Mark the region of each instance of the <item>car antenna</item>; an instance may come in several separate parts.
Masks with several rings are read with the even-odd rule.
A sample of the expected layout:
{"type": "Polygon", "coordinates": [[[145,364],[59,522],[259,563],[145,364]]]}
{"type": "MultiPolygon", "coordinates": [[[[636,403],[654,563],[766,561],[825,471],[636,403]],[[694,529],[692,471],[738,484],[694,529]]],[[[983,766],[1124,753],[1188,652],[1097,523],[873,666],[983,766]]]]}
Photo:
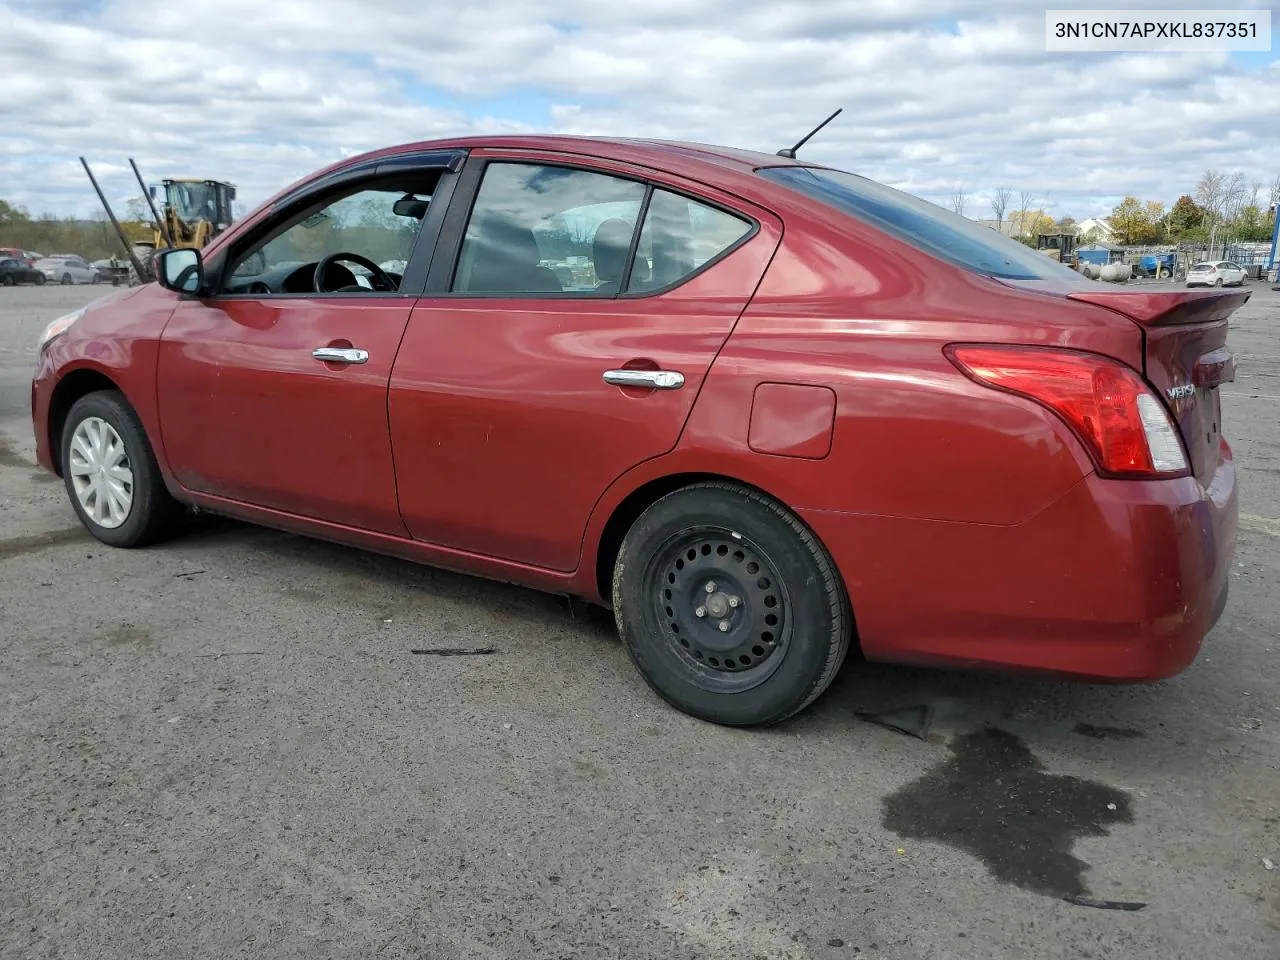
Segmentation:
{"type": "Polygon", "coordinates": [[[843,111],[843,108],[838,108],[829,116],[792,147],[779,150],[776,155],[792,159],[796,158],[797,151],[801,147],[817,133],[843,111]]]}

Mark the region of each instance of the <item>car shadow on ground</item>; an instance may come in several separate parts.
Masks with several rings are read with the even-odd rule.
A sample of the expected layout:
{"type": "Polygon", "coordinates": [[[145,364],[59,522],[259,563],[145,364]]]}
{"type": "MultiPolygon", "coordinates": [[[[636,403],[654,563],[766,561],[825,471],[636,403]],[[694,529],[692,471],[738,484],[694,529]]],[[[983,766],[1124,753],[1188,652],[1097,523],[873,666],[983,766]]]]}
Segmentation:
{"type": "MultiPolygon", "coordinates": [[[[862,724],[861,714],[924,706],[932,708],[931,739],[988,726],[1015,729],[1043,743],[1080,743],[1135,739],[1157,733],[1163,726],[1184,726],[1188,697],[1196,698],[1207,678],[1194,667],[1181,677],[1154,684],[1093,684],[1033,676],[989,672],[922,668],[870,663],[853,650],[829,691],[805,712],[774,729],[791,736],[809,729],[862,724]]],[[[429,616],[433,602],[463,604],[491,616],[495,614],[520,618],[535,635],[540,629],[558,631],[573,622],[578,637],[615,649],[619,642],[610,610],[557,596],[226,519],[204,515],[194,520],[178,543],[213,550],[249,547],[304,571],[299,580],[317,575],[325,577],[325,594],[335,602],[361,602],[372,585],[393,591],[404,590],[414,616],[429,616]]]]}

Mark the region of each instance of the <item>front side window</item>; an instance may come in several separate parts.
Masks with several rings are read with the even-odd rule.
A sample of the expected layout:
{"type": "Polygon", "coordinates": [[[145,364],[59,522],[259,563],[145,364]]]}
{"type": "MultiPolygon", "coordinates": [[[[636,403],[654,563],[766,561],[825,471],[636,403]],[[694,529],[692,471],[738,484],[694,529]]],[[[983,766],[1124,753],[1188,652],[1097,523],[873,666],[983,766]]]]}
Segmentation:
{"type": "Polygon", "coordinates": [[[782,166],[759,169],[760,176],[819,201],[844,214],[870,224],[928,254],[971,271],[993,277],[1027,280],[1065,279],[1078,283],[1088,282],[1069,267],[976,222],[931,203],[857,175],[832,169],[795,166],[782,166]]]}
{"type": "Polygon", "coordinates": [[[752,230],[751,224],[735,216],[695,200],[660,189],[654,189],[641,232],[634,265],[626,289],[627,293],[643,293],[670,287],[688,277],[738,242],[752,230]]]}
{"type": "Polygon", "coordinates": [[[298,219],[296,214],[285,221],[288,225],[237,254],[226,286],[227,292],[278,293],[393,293],[397,291],[430,201],[432,183],[417,182],[392,185],[383,184],[349,193],[298,219]],[[317,285],[316,268],[325,260],[329,260],[317,285]]]}
{"type": "Polygon", "coordinates": [[[620,289],[635,227],[646,189],[640,182],[579,169],[519,163],[495,162],[486,167],[461,247],[452,288],[457,293],[507,295],[538,294],[615,295],[620,289]]]}

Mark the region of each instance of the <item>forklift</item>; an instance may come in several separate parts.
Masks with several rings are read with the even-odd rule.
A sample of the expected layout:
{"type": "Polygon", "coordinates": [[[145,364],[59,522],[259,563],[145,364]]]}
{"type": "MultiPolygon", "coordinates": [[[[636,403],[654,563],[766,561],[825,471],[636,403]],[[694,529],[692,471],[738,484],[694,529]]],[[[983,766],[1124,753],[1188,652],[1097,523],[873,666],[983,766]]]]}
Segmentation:
{"type": "Polygon", "coordinates": [[[1066,232],[1040,234],[1037,239],[1037,250],[1049,257],[1073,268],[1076,268],[1076,255],[1077,237],[1074,233],[1066,232]]]}

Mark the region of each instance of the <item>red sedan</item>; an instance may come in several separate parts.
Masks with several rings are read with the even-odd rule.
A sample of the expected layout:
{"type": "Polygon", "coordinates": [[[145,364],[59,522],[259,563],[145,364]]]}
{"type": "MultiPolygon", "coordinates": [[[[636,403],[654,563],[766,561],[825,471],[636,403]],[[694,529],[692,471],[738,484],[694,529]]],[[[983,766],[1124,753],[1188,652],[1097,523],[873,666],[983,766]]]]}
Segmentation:
{"type": "Polygon", "coordinates": [[[763,725],[796,714],[823,693],[854,644],[869,660],[1027,670],[1098,680],[1155,680],[1186,668],[1222,611],[1237,529],[1236,471],[1221,425],[1218,386],[1233,376],[1227,320],[1247,292],[1133,292],[1102,286],[989,229],[859,176],[782,157],[676,143],[516,136],[412,144],[346,160],[286,189],[203,250],[162,253],[159,282],[119,292],[49,325],[32,387],[39,462],[62,477],[79,518],[101,542],[131,548],[162,537],[182,505],[610,605],[627,649],[646,681],[674,707],[720,724],[763,725]]]}

